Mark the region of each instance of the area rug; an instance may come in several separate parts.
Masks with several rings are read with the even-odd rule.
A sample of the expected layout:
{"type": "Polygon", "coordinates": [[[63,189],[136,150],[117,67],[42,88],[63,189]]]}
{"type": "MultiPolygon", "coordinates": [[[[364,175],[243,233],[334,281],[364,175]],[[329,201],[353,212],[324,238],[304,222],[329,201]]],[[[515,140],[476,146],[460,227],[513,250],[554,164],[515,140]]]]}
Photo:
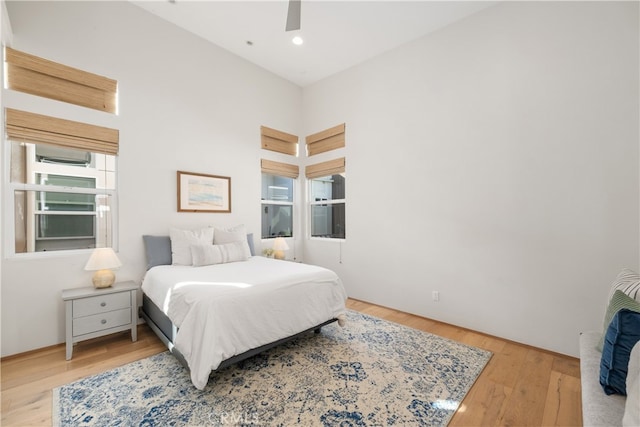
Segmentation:
{"type": "Polygon", "coordinates": [[[53,393],[53,426],[158,426],[173,425],[196,426],[292,426],[390,426],[395,425],[438,426],[447,424],[491,356],[490,352],[350,310],[344,328],[334,324],[323,327],[320,334],[311,333],[233,366],[212,374],[205,389],[201,392],[192,385],[187,371],[168,351],[55,389],[53,393]]]}

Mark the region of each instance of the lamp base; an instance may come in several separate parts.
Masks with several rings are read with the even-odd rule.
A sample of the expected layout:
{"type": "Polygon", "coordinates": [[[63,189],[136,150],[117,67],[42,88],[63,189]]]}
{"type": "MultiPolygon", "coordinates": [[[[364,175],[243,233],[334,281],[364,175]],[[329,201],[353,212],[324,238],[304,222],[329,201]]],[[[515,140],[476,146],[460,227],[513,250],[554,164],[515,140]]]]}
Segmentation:
{"type": "Polygon", "coordinates": [[[283,250],[275,250],[273,255],[275,259],[281,260],[285,259],[285,255],[283,250]]]}
{"type": "Polygon", "coordinates": [[[115,281],[115,274],[110,270],[106,269],[102,269],[95,272],[92,278],[92,281],[95,288],[106,288],[112,286],[115,281]]]}

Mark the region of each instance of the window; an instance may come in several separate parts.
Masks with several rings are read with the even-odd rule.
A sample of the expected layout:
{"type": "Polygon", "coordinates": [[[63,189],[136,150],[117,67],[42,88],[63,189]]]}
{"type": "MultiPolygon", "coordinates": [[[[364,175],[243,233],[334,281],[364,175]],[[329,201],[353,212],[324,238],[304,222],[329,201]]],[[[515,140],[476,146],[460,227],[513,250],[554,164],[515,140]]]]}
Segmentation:
{"type": "Polygon", "coordinates": [[[116,187],[116,156],[44,144],[10,141],[11,152],[10,169],[10,183],[13,218],[15,253],[54,251],[112,246],[113,213],[116,187]]]}
{"type": "Polygon", "coordinates": [[[113,238],[116,186],[116,157],[119,145],[119,134],[117,130],[7,108],[5,112],[7,141],[7,163],[9,174],[7,197],[5,201],[7,208],[7,226],[13,245],[6,248],[9,253],[25,253],[116,246],[113,238]]]}
{"type": "Polygon", "coordinates": [[[342,239],[346,238],[345,209],[346,204],[345,193],[345,159],[341,158],[306,167],[306,176],[309,182],[310,237],[342,239]]]}
{"type": "Polygon", "coordinates": [[[272,161],[271,160],[261,159],[262,182],[261,199],[261,222],[262,226],[261,237],[264,239],[280,237],[293,237],[293,225],[294,183],[299,175],[299,166],[290,164],[272,161]]]}
{"type": "Polygon", "coordinates": [[[340,174],[316,178],[310,180],[310,190],[311,198],[310,207],[311,219],[310,223],[311,231],[311,237],[317,237],[343,239],[345,238],[345,178],[344,174],[340,174]]]}
{"type": "Polygon", "coordinates": [[[261,198],[262,202],[262,238],[265,239],[279,237],[293,237],[293,204],[294,180],[293,178],[262,173],[262,194],[261,198]]]}

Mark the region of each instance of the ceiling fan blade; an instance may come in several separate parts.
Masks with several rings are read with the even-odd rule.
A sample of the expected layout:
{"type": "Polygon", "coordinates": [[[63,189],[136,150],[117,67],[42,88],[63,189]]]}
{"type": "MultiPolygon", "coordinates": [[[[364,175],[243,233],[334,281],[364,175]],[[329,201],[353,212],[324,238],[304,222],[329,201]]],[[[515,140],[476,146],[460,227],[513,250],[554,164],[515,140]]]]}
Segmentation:
{"type": "Polygon", "coordinates": [[[288,9],[287,19],[286,24],[286,31],[290,31],[299,30],[301,26],[301,0],[289,0],[288,9]]]}

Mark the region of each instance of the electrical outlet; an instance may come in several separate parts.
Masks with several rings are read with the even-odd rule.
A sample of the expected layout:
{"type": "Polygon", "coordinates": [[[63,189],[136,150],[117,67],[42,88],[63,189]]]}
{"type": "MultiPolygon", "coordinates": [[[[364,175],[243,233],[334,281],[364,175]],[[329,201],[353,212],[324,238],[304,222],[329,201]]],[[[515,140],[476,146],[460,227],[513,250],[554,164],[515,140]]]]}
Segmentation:
{"type": "Polygon", "coordinates": [[[433,291],[432,294],[432,298],[434,302],[438,302],[439,300],[439,291],[433,291]]]}

